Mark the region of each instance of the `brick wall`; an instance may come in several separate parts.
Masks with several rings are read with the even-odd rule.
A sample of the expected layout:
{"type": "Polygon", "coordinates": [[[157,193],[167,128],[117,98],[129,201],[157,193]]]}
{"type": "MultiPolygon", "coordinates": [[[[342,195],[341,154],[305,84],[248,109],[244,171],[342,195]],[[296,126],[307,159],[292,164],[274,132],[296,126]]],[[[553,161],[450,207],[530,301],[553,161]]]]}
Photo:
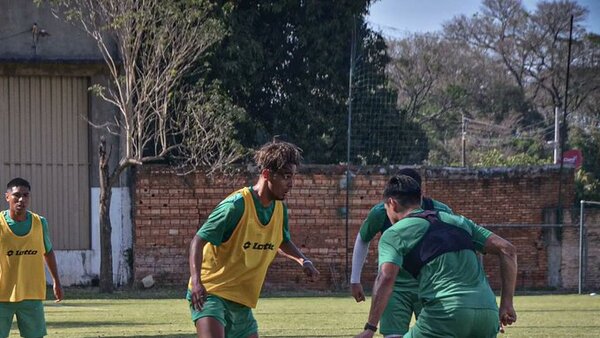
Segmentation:
{"type": "MultiPolygon", "coordinates": [[[[314,261],[322,276],[312,283],[303,275],[300,268],[289,260],[278,257],[270,268],[265,285],[266,289],[294,289],[333,290],[345,287],[346,261],[350,264],[353,244],[360,225],[371,207],[381,200],[382,189],[386,180],[397,168],[354,168],[356,175],[352,178],[347,236],[345,209],[345,166],[303,166],[294,182],[295,186],[288,198],[290,229],[293,242],[314,261]]],[[[544,209],[557,207],[559,169],[554,166],[480,170],[448,168],[420,168],[423,178],[424,193],[449,205],[455,212],[463,214],[513,242],[519,250],[518,288],[542,288],[548,285],[547,247],[541,226],[522,226],[544,224],[544,209]]],[[[136,281],[151,273],[159,283],[184,286],[189,275],[187,258],[189,242],[216,204],[231,192],[243,186],[253,185],[257,174],[241,173],[231,177],[206,177],[200,173],[183,177],[175,175],[163,166],[142,166],[135,175],[135,212],[134,277],[136,281]]],[[[377,273],[376,241],[371,244],[363,274],[363,286],[370,288],[377,273]]],[[[574,203],[573,170],[567,168],[563,181],[563,204],[570,206],[574,203]]],[[[484,265],[493,288],[499,287],[497,260],[485,256],[484,265]]]]}

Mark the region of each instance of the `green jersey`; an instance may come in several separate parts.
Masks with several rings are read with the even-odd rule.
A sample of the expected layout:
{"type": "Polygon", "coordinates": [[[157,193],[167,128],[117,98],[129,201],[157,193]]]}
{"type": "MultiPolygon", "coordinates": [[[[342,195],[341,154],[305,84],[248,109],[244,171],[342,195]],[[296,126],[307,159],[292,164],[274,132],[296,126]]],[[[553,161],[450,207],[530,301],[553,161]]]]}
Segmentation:
{"type": "MultiPolygon", "coordinates": [[[[370,242],[378,233],[382,233],[392,225],[386,214],[384,203],[380,202],[373,207],[368,214],[359,231],[362,239],[366,242],[370,242]]],[[[416,291],[418,287],[418,282],[408,273],[405,270],[401,270],[395,282],[395,287],[401,290],[407,290],[416,291]]],[[[434,210],[447,212],[451,214],[452,210],[445,204],[433,199],[429,199],[432,203],[434,210]]]]}
{"type": "MultiPolygon", "coordinates": [[[[488,283],[476,254],[473,250],[462,250],[451,252],[447,252],[435,258],[422,267],[417,278],[419,296],[425,308],[429,307],[445,309],[464,308],[476,308],[497,309],[494,295],[488,283]]],[[[384,232],[379,242],[379,264],[390,263],[397,265],[404,271],[402,267],[406,256],[420,241],[430,226],[429,221],[408,215],[384,232]]],[[[476,250],[482,252],[487,238],[492,235],[490,231],[479,226],[470,220],[462,216],[449,214],[444,212],[438,212],[438,218],[447,225],[457,227],[467,232],[476,250]]],[[[417,214],[424,211],[416,208],[411,214],[417,214]]]]}
{"type": "MultiPolygon", "coordinates": [[[[244,200],[241,193],[234,193],[226,198],[218,204],[216,208],[212,211],[207,220],[198,231],[197,235],[214,245],[217,246],[229,239],[244,212],[244,200]]],[[[275,203],[273,202],[267,207],[263,206],[254,194],[252,194],[257,215],[262,224],[268,224],[274,210],[275,203]]],[[[290,236],[288,226],[287,204],[283,203],[283,243],[290,241],[290,236]]],[[[252,191],[252,186],[248,188],[252,191]]]]}

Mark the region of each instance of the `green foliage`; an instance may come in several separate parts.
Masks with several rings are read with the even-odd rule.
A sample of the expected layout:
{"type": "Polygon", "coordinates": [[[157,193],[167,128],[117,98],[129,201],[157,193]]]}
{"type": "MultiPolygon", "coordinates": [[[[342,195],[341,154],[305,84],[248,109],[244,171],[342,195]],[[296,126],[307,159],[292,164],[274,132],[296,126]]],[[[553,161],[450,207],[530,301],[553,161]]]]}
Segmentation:
{"type": "Polygon", "coordinates": [[[551,159],[540,158],[535,155],[531,155],[524,153],[520,153],[512,155],[505,155],[497,149],[493,149],[486,152],[475,152],[473,155],[473,167],[510,167],[519,166],[538,165],[551,164],[551,159]]]}
{"type": "Polygon", "coordinates": [[[570,146],[581,150],[583,158],[583,164],[580,170],[577,171],[576,179],[577,199],[600,201],[600,131],[591,128],[586,130],[578,127],[572,127],[571,130],[570,146]]]}
{"type": "MultiPolygon", "coordinates": [[[[367,11],[369,0],[345,0],[341,1],[239,1],[214,1],[220,6],[229,5],[228,11],[220,10],[214,12],[225,22],[228,35],[207,60],[207,79],[221,79],[223,87],[235,105],[244,109],[248,117],[238,121],[237,127],[241,143],[247,147],[253,147],[271,139],[275,135],[280,135],[303,148],[306,162],[331,163],[345,159],[347,105],[350,62],[350,47],[353,25],[366,30],[362,17],[367,11]]],[[[381,43],[377,48],[384,49],[385,45],[381,43]]]]}

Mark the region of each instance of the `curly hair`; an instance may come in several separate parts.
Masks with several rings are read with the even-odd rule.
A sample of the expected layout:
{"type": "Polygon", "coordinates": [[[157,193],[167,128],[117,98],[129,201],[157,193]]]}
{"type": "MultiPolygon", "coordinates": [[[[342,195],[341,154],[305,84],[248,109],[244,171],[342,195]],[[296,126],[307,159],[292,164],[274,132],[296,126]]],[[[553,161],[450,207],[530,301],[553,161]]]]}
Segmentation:
{"type": "Polygon", "coordinates": [[[302,150],[294,144],[284,141],[274,140],[265,144],[255,152],[254,157],[255,162],[260,170],[266,169],[274,171],[277,171],[286,166],[291,165],[299,165],[302,159],[301,154],[302,150]]]}

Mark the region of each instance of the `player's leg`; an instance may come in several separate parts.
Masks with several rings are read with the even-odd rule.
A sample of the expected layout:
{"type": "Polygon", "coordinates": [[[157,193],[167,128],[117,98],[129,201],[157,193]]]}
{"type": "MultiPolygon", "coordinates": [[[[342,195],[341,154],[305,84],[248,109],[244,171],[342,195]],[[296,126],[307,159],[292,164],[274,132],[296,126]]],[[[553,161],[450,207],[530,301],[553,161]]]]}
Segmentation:
{"type": "Polygon", "coordinates": [[[499,316],[497,310],[485,309],[467,309],[472,313],[470,314],[473,318],[473,323],[472,330],[467,337],[467,335],[464,337],[471,338],[469,337],[477,338],[481,337],[486,338],[493,338],[497,337],[499,330],[499,316]]]}
{"type": "Polygon", "coordinates": [[[4,302],[0,302],[0,338],[5,338],[9,336],[10,330],[12,325],[13,319],[15,312],[15,308],[14,303],[4,302]]]}
{"type": "MultiPolygon", "coordinates": [[[[414,338],[437,337],[462,337],[457,335],[452,331],[453,327],[450,325],[453,323],[455,314],[450,310],[442,309],[423,308],[416,322],[404,336],[404,338],[414,338]]],[[[468,323],[463,323],[463,325],[471,325],[468,323]]]]}
{"type": "Polygon", "coordinates": [[[497,311],[489,309],[481,309],[459,308],[452,309],[434,308],[424,308],[415,324],[403,338],[416,338],[436,336],[441,337],[482,338],[492,338],[496,337],[498,330],[498,316],[497,311]]]}
{"type": "Polygon", "coordinates": [[[226,337],[232,337],[258,338],[258,326],[256,320],[253,315],[251,308],[234,302],[227,301],[227,312],[226,317],[228,324],[225,328],[226,337]]]}
{"type": "Polygon", "coordinates": [[[27,300],[16,303],[16,310],[15,312],[21,337],[28,338],[41,338],[47,334],[43,304],[41,300],[27,300]]]}
{"type": "Polygon", "coordinates": [[[380,322],[380,331],[382,335],[387,338],[396,338],[401,337],[408,331],[413,311],[413,302],[415,298],[418,298],[418,295],[403,288],[394,287],[387,305],[382,315],[380,322]]]}
{"type": "Polygon", "coordinates": [[[203,309],[199,311],[193,308],[190,301],[189,303],[191,318],[195,325],[197,334],[198,337],[217,338],[225,338],[225,327],[227,324],[225,313],[227,312],[226,307],[225,300],[213,295],[209,295],[204,303],[203,309]]]}

